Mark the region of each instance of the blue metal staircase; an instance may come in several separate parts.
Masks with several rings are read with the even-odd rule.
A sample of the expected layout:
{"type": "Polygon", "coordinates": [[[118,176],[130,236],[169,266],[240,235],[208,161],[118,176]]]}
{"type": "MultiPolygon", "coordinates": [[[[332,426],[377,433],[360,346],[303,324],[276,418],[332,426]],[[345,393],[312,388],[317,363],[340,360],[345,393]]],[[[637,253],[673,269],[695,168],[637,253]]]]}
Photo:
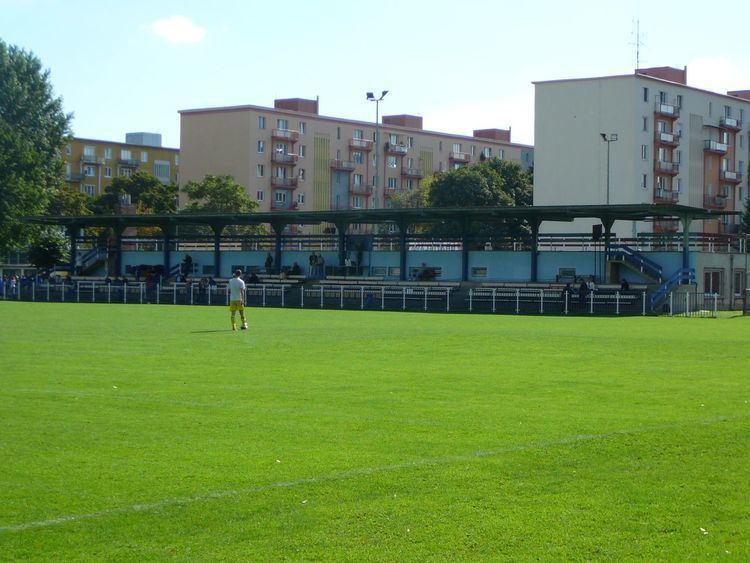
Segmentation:
{"type": "Polygon", "coordinates": [[[680,268],[668,279],[661,284],[650,296],[650,306],[652,311],[659,307],[666,299],[667,297],[677,286],[682,285],[695,283],[695,268],[680,268]]]}
{"type": "Polygon", "coordinates": [[[627,267],[658,283],[662,283],[663,279],[663,271],[661,265],[643,255],[631,247],[624,244],[612,244],[610,248],[608,260],[624,264],[627,267]]]}

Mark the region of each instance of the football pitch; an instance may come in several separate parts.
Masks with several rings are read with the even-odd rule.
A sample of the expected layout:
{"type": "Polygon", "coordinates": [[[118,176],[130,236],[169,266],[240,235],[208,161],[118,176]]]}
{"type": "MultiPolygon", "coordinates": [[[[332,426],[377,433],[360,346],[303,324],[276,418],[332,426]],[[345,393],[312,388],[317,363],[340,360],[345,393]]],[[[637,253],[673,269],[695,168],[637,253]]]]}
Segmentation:
{"type": "Polygon", "coordinates": [[[250,330],[231,333],[227,308],[205,307],[24,303],[0,302],[0,559],[65,560],[364,560],[617,559],[676,560],[750,559],[750,318],[576,318],[274,309],[249,309],[250,330]]]}

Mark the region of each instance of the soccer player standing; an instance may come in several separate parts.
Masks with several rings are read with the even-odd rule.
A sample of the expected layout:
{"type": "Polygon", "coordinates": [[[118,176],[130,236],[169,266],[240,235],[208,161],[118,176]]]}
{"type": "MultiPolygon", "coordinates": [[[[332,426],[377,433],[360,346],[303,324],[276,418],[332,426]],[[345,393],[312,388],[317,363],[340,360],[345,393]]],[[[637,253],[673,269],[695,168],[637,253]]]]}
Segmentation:
{"type": "Polygon", "coordinates": [[[231,319],[232,330],[236,332],[236,320],[235,322],[236,313],[239,311],[242,323],[241,326],[242,331],[248,328],[245,316],[244,307],[244,302],[246,285],[241,278],[242,272],[239,268],[234,272],[234,277],[228,282],[227,291],[229,295],[231,319]]]}

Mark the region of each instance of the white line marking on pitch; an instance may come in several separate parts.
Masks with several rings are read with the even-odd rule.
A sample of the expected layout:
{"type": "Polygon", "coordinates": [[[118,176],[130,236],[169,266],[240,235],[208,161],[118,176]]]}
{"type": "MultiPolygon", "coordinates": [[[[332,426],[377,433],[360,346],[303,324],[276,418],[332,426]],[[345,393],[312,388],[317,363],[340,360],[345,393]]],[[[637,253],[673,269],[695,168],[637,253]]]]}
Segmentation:
{"type": "Polygon", "coordinates": [[[206,501],[304,485],[354,478],[362,476],[427,466],[469,461],[503,454],[540,448],[566,445],[615,437],[697,425],[706,425],[748,418],[750,414],[683,423],[666,424],[598,434],[581,434],[554,441],[542,441],[485,451],[478,451],[471,454],[440,457],[375,467],[371,467],[348,471],[336,472],[329,474],[238,489],[221,491],[200,495],[166,499],[150,503],[142,503],[88,513],[67,515],[45,520],[39,520],[13,525],[0,526],[0,532],[13,532],[46,527],[121,514],[154,511],[165,507],[183,505],[206,501]]]}

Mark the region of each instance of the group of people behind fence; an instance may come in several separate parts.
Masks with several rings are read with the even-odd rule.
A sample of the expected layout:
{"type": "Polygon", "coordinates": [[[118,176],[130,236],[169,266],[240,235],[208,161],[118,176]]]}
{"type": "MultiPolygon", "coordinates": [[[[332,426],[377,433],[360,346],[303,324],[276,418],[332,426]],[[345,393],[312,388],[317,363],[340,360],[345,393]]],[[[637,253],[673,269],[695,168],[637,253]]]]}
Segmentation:
{"type": "Polygon", "coordinates": [[[317,254],[314,252],[312,252],[309,258],[309,268],[308,277],[312,279],[325,279],[325,260],[322,254],[317,254]]]}
{"type": "MultiPolygon", "coordinates": [[[[570,282],[566,284],[561,293],[561,298],[563,302],[563,307],[570,305],[574,305],[574,297],[577,296],[578,300],[578,306],[582,309],[586,307],[587,303],[587,297],[591,294],[595,293],[597,289],[593,276],[586,280],[583,278],[576,278],[577,290],[572,286],[570,282]]],[[[620,293],[625,293],[629,291],[630,285],[628,281],[623,278],[621,284],[620,293]]]]}

